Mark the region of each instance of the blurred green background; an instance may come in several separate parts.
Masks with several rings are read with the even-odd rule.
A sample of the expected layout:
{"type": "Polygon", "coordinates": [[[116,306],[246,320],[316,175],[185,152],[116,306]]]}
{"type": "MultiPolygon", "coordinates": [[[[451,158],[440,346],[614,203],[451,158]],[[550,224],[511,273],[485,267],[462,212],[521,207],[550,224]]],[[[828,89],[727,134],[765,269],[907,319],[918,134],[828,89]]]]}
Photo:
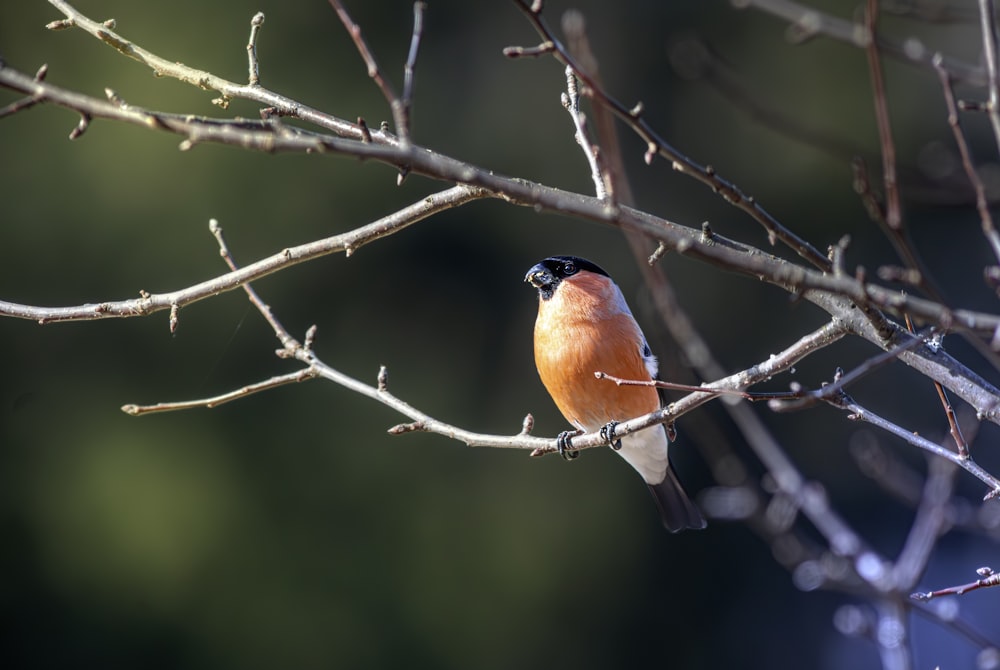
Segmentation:
{"type": "MultiPolygon", "coordinates": [[[[830,620],[842,596],[799,592],[765,543],[738,524],[713,523],[706,532],[667,536],[635,474],[611,452],[591,451],[573,463],[463,446],[439,436],[384,433],[404,417],[339,387],[317,381],[272,391],[218,408],[132,418],[118,406],[210,396],[295,368],[273,356],[274,336],[238,291],[184,308],[174,337],[163,313],[147,318],[44,326],[12,319],[0,320],[0,575],[0,654],[15,667],[272,668],[388,667],[441,668],[579,667],[878,667],[873,645],[836,634],[830,620]]],[[[177,289],[224,271],[207,220],[218,218],[239,263],[357,227],[446,186],[415,176],[397,188],[393,169],[335,156],[269,156],[209,145],[180,153],[177,136],[98,121],[76,142],[66,140],[78,118],[66,110],[43,106],[0,121],[0,298],[30,305],[71,305],[177,289]]],[[[566,428],[536,377],[530,350],[536,296],[521,281],[527,267],[554,252],[587,256],[615,274],[664,364],[665,377],[686,380],[620,231],[485,201],[451,211],[356,252],[321,259],[262,280],[255,287],[294,334],[318,324],[317,353],[333,367],[370,382],[386,364],[392,392],[438,418],[480,432],[515,433],[529,411],[541,436],[566,428]]],[[[781,21],[719,2],[603,2],[545,3],[551,24],[570,6],[583,10],[608,88],[626,104],[644,101],[649,122],[693,159],[711,164],[821,250],[847,233],[853,238],[849,263],[872,267],[897,262],[851,190],[850,155],[866,155],[877,181],[877,142],[864,52],[825,40],[791,46],[781,21]],[[735,77],[746,96],[727,95],[710,72],[735,77]],[[823,140],[813,144],[790,137],[792,119],[823,140]],[[722,60],[711,70],[695,57],[703,42],[722,60]]],[[[413,117],[414,141],[489,169],[587,193],[593,189],[559,98],[563,69],[551,59],[506,61],[502,47],[539,41],[511,3],[433,2],[427,12],[413,117]]],[[[314,107],[376,126],[389,112],[333,11],[325,2],[138,3],[108,0],[77,5],[93,19],[116,18],[118,32],[162,56],[244,82],[249,19],[259,10],[268,17],[259,41],[262,84],[314,107]]],[[[989,256],[950,142],[939,84],[930,72],[890,61],[886,66],[909,225],[951,300],[959,306],[995,310],[995,298],[979,279],[989,256]]],[[[221,117],[209,93],[162,78],[77,30],[50,33],[43,25],[61,16],[47,3],[0,4],[0,54],[10,66],[29,72],[48,62],[49,82],[101,97],[108,86],[132,105],[221,117]]],[[[673,257],[665,262],[683,301],[724,366],[734,371],[766,358],[825,321],[810,304],[793,304],[778,290],[673,257]]],[[[890,558],[900,551],[912,514],[860,475],[846,448],[853,439],[880,438],[920,469],[923,458],[824,409],[778,418],[757,407],[807,476],[821,480],[849,521],[890,558]]],[[[710,221],[716,230],[758,246],[767,244],[757,225],[661,161],[644,166],[641,143],[622,133],[639,206],[686,225],[710,221]]],[[[857,398],[924,435],[941,436],[946,428],[932,387],[899,365],[857,387],[857,398]]],[[[399,87],[413,19],[410,2],[350,2],[387,76],[399,87]]],[[[692,437],[698,422],[718,424],[718,435],[757,468],[721,410],[710,406],[682,422],[673,460],[692,494],[713,483],[692,437]]],[[[884,29],[976,63],[979,39],[974,20],[925,25],[910,18],[888,18],[884,29]]],[[[943,543],[931,566],[938,586],[965,580],[996,548],[960,535],[943,543]]],[[[812,387],[875,352],[866,343],[847,341],[800,365],[795,379],[812,387]]],[[[918,622],[921,667],[970,657],[971,648],[918,622]]],[[[963,117],[989,184],[997,180],[995,147],[982,119],[963,117]]],[[[256,117],[258,106],[236,100],[228,114],[256,117]]],[[[989,373],[958,340],[952,352],[989,373]]],[[[960,476],[960,490],[975,500],[981,488],[960,476]]],[[[850,18],[842,2],[818,5],[850,18]]]]}

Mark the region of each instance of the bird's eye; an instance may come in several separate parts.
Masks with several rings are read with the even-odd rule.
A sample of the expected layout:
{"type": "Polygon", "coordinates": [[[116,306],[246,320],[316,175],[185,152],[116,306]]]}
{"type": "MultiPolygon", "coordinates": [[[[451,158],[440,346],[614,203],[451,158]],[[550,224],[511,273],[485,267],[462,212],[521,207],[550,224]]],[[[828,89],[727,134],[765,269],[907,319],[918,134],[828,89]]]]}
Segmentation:
{"type": "Polygon", "coordinates": [[[577,268],[575,264],[571,262],[565,262],[562,268],[564,275],[569,276],[574,274],[577,272],[577,268]]]}

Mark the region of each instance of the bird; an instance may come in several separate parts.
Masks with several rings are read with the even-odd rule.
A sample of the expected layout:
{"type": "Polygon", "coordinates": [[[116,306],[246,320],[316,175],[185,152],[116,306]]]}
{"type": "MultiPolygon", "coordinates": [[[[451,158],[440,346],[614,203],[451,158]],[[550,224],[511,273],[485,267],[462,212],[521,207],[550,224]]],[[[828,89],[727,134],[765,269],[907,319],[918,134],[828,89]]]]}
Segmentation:
{"type": "Polygon", "coordinates": [[[598,371],[623,379],[647,381],[657,379],[658,363],[618,287],[607,272],[593,262],[574,256],[563,255],[547,257],[529,269],[524,280],[538,291],[538,312],[534,328],[534,359],[540,379],[563,416],[576,430],[562,432],[558,438],[559,452],[569,459],[577,454],[571,448],[572,435],[599,430],[608,442],[642,477],[654,497],[664,526],[671,532],[706,527],[706,520],[683,489],[669,461],[667,429],[661,424],[618,438],[614,427],[620,422],[647,414],[661,407],[659,392],[652,386],[621,386],[594,376],[598,371]]]}

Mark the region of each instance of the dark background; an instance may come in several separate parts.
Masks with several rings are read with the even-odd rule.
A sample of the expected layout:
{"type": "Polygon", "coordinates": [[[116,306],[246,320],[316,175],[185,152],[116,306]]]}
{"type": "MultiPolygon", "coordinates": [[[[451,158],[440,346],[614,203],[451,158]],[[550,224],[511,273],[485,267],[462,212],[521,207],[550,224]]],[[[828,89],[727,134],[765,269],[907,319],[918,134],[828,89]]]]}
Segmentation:
{"type": "MultiPolygon", "coordinates": [[[[317,381],[272,391],[218,408],[132,418],[118,406],[211,396],[295,368],[273,356],[274,336],[238,290],[185,308],[173,337],[164,312],[148,318],[44,326],[13,319],[0,320],[0,654],[16,667],[480,667],[878,667],[874,645],[836,634],[831,619],[843,595],[800,592],[764,543],[741,525],[716,522],[703,532],[667,535],[635,474],[609,451],[589,451],[569,466],[555,457],[529,461],[524,452],[472,449],[435,435],[384,433],[405,418],[342,388],[317,381]]],[[[177,136],[98,121],[76,142],[66,140],[78,117],[43,105],[0,122],[0,298],[25,304],[71,305],[179,289],[224,271],[207,220],[218,218],[238,261],[246,263],[290,246],[356,228],[445,186],[414,176],[397,188],[392,168],[335,156],[262,155],[207,144],[180,153],[177,136]]],[[[587,256],[615,274],[664,365],[666,378],[685,379],[619,230],[484,201],[447,212],[370,246],[289,269],[254,285],[294,334],[318,324],[317,353],[333,367],[369,382],[387,364],[392,392],[439,419],[479,432],[516,433],[526,412],[535,414],[539,436],[566,428],[533,371],[530,344],[536,297],[521,281],[528,266],[555,252],[587,256]]],[[[607,87],[627,105],[643,100],[649,122],[681,150],[736,182],[789,227],[821,249],[850,233],[850,267],[898,262],[852,191],[849,161],[855,152],[868,158],[877,181],[877,139],[864,51],[822,38],[794,47],[780,20],[718,2],[545,3],[551,24],[570,6],[583,9],[607,87]],[[726,96],[691,58],[693,40],[705,40],[743,91],[726,96]],[[812,143],[790,137],[798,123],[815,137],[812,143]]],[[[506,61],[502,47],[539,41],[512,3],[430,2],[418,70],[412,135],[425,146],[496,171],[590,194],[593,186],[559,98],[563,69],[551,59],[506,61]]],[[[258,9],[268,16],[259,41],[262,85],[340,117],[376,125],[390,113],[331,8],[324,2],[135,3],[109,0],[78,4],[93,19],[116,18],[118,32],[166,58],[245,82],[248,21],[258,9]]],[[[886,71],[910,230],[954,305],[995,310],[995,298],[979,279],[990,256],[952,149],[940,87],[931,71],[888,61],[886,71]]],[[[79,30],[48,32],[43,25],[62,16],[44,2],[0,4],[0,53],[10,66],[29,72],[48,62],[48,81],[99,97],[110,86],[130,105],[222,117],[209,92],[161,78],[79,30]]],[[[733,372],[762,360],[823,323],[824,315],[771,287],[671,256],[664,265],[721,363],[733,372]]],[[[847,450],[854,440],[879,439],[921,470],[923,457],[824,408],[778,417],[755,405],[806,475],[823,483],[848,521],[890,559],[899,552],[913,515],[858,472],[847,450]]],[[[683,224],[714,229],[762,248],[768,243],[758,225],[661,160],[646,168],[640,142],[622,132],[628,167],[640,207],[683,224]]],[[[856,387],[857,399],[934,440],[947,430],[931,384],[898,364],[856,387]]],[[[408,1],[349,4],[389,79],[400,88],[413,15],[408,1]]],[[[961,21],[928,24],[909,17],[884,19],[884,29],[976,64],[980,49],[973,3],[956,4],[961,21]]],[[[692,494],[712,485],[692,436],[706,421],[760,472],[723,412],[710,406],[682,421],[673,459],[692,494]]],[[[971,580],[997,547],[955,533],[940,543],[923,589],[971,580]]],[[[969,666],[974,649],[918,617],[913,630],[919,666],[969,666]]],[[[795,379],[812,387],[876,352],[870,344],[849,340],[798,366],[795,379]]],[[[996,148],[983,119],[966,115],[971,144],[989,185],[997,183],[996,148]]],[[[961,601],[976,626],[996,635],[989,591],[961,601]]],[[[984,428],[974,449],[985,466],[999,466],[989,449],[996,431],[984,428]]],[[[985,492],[971,477],[959,476],[959,492],[974,501],[985,492]]],[[[956,337],[951,353],[991,374],[956,337]]],[[[227,114],[256,117],[257,105],[236,99],[227,114]]],[[[849,19],[849,4],[816,3],[849,19]]]]}

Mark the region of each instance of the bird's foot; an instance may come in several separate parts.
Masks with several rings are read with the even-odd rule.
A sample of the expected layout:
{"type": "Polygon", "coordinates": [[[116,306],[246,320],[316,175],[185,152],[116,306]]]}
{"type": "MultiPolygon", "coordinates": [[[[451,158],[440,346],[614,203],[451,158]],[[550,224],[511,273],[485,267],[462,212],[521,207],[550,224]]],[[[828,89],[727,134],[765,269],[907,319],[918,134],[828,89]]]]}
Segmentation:
{"type": "Polygon", "coordinates": [[[622,445],[621,439],[616,437],[616,428],[619,422],[615,421],[610,421],[600,429],[600,435],[610,445],[613,450],[617,451],[621,449],[622,445]]]}
{"type": "Polygon", "coordinates": [[[573,431],[562,431],[557,437],[557,453],[566,460],[573,460],[579,456],[579,451],[572,449],[572,445],[571,440],[573,436],[579,435],[581,431],[577,430],[573,431]]]}

